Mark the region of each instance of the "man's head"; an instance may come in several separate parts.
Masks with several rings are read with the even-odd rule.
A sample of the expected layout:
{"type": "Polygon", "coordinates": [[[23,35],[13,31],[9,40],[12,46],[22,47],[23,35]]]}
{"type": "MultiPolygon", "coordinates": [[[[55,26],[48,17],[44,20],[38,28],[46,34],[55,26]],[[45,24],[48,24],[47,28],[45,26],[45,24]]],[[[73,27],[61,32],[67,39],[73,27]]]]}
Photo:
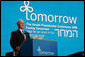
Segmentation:
{"type": "Polygon", "coordinates": [[[24,29],[24,25],[25,27],[24,22],[23,20],[18,20],[17,23],[18,28],[20,29],[24,29]]]}

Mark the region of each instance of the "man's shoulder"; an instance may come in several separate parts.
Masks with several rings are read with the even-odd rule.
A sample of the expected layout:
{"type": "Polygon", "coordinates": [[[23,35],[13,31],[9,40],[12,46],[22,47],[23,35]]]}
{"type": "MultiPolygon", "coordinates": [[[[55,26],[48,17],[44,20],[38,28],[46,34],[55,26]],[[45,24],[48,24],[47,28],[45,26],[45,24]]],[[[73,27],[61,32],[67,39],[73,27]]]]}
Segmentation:
{"type": "Polygon", "coordinates": [[[16,30],[14,31],[11,32],[13,33],[17,33],[19,31],[16,30]]]}
{"type": "Polygon", "coordinates": [[[24,32],[29,34],[29,32],[26,31],[24,32]]]}

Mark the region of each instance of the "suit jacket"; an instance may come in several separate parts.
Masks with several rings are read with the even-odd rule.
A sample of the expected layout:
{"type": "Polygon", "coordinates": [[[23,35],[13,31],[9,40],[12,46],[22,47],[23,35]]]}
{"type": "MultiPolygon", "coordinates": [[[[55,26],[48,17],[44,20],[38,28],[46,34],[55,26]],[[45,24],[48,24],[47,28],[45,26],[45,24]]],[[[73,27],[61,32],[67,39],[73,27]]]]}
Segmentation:
{"type": "MultiPolygon", "coordinates": [[[[24,41],[25,40],[24,37],[19,29],[17,31],[13,31],[11,34],[11,37],[10,44],[14,51],[16,51],[16,46],[21,46],[21,45],[24,41]]],[[[31,39],[30,38],[29,33],[25,31],[26,39],[27,40],[31,39]]]]}

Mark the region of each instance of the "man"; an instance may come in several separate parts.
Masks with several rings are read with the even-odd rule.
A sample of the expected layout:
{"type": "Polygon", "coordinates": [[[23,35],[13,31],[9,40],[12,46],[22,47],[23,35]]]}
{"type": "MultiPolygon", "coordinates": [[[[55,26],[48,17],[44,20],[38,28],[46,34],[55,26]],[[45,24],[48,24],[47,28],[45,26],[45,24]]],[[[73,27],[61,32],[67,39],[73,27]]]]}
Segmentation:
{"type": "MultiPolygon", "coordinates": [[[[18,20],[17,22],[18,30],[11,33],[11,37],[10,44],[13,49],[15,52],[15,53],[19,52],[20,51],[20,47],[24,41],[31,39],[30,38],[29,33],[23,30],[25,26],[24,23],[24,21],[22,20],[18,20]]],[[[18,54],[19,54],[20,53],[18,53],[18,54]]]]}

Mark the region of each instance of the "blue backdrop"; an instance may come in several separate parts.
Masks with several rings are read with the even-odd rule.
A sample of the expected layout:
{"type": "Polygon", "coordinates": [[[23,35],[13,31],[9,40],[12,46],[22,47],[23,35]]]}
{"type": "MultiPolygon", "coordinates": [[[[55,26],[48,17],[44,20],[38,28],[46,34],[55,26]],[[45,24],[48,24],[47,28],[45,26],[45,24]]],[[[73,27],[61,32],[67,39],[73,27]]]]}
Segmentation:
{"type": "MultiPolygon", "coordinates": [[[[77,23],[75,25],[73,24],[67,23],[69,24],[61,23],[54,23],[46,22],[30,21],[32,20],[28,21],[26,19],[26,12],[21,12],[20,9],[21,6],[24,6],[24,1],[1,1],[1,56],[5,56],[6,52],[10,52],[13,51],[10,45],[10,42],[11,32],[16,30],[18,29],[17,27],[17,23],[16,25],[17,20],[22,19],[23,19],[25,23],[25,27],[27,22],[31,24],[31,23],[38,24],[46,24],[59,25],[57,24],[62,25],[71,26],[76,26],[78,27],[77,32],[78,30],[78,38],[74,37],[73,38],[71,37],[72,38],[66,37],[58,37],[58,33],[57,35],[56,31],[51,30],[54,29],[55,28],[51,28],[50,27],[51,31],[55,32],[56,33],[52,35],[50,34],[45,34],[45,37],[43,39],[53,40],[57,41],[58,55],[59,56],[64,56],[75,53],[80,51],[84,51],[84,1],[30,1],[30,5],[28,6],[31,6],[33,9],[33,13],[36,13],[36,15],[41,14],[45,14],[47,15],[52,14],[53,16],[55,15],[68,16],[73,17],[77,17],[77,23]]],[[[26,30],[27,32],[26,26],[24,30],[26,30]]],[[[30,14],[29,12],[28,16],[28,18],[30,14]]],[[[31,32],[30,34],[32,34],[31,32]]],[[[39,35],[38,33],[37,35],[39,35]]]]}

